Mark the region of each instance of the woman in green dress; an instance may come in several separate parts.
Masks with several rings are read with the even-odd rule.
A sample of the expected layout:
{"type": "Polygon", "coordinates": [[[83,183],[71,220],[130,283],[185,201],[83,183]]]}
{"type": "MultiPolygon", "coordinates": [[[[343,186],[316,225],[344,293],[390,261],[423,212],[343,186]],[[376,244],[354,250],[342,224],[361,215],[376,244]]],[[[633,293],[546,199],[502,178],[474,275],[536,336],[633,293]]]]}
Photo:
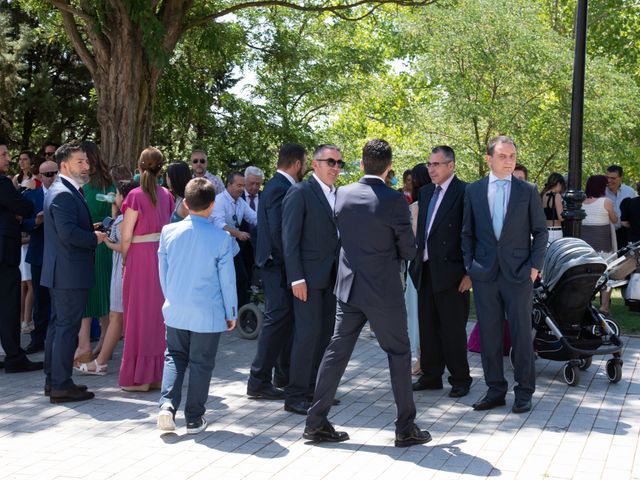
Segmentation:
{"type": "MultiPolygon", "coordinates": [[[[90,291],[87,305],[79,334],[78,348],[75,357],[75,366],[90,362],[100,349],[102,342],[103,335],[106,330],[108,320],[110,293],[110,285],[112,266],[112,253],[104,244],[99,244],[95,253],[95,285],[90,291]],[[94,352],[91,351],[90,334],[92,318],[100,318],[101,334],[100,340],[94,352]]],[[[83,141],[81,144],[87,155],[90,167],[90,182],[83,187],[84,195],[90,211],[93,223],[102,223],[105,217],[115,218],[115,208],[113,202],[104,201],[104,195],[108,195],[107,198],[115,200],[115,186],[113,180],[96,144],[89,141],[83,141]]]]}

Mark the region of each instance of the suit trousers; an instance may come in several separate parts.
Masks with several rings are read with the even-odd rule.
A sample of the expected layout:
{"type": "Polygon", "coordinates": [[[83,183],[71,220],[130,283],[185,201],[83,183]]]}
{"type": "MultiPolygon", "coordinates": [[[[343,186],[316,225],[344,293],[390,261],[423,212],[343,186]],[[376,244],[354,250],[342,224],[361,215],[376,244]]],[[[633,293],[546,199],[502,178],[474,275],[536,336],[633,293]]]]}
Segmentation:
{"type": "Polygon", "coordinates": [[[78,335],[83,315],[89,296],[89,289],[69,289],[51,288],[50,293],[52,305],[52,317],[49,323],[45,345],[44,369],[46,377],[46,384],[50,384],[52,389],[67,389],[73,386],[72,375],[73,360],[78,341],[78,335]]]}
{"type": "Polygon", "coordinates": [[[336,312],[336,324],[334,334],[325,352],[320,365],[312,405],[308,412],[306,426],[313,429],[320,428],[327,423],[327,417],[336,394],[339,383],[345,371],[362,328],[368,320],[380,346],[387,354],[389,365],[392,389],[397,410],[396,433],[405,434],[412,428],[416,413],[412,390],[411,369],[411,354],[407,331],[406,311],[404,305],[386,308],[370,307],[357,307],[350,304],[338,301],[336,312]]]}
{"type": "Polygon", "coordinates": [[[318,369],[321,359],[334,331],[336,308],[336,300],[332,286],[324,289],[308,289],[307,301],[304,302],[294,297],[293,301],[294,313],[294,330],[290,361],[289,383],[285,389],[287,397],[287,403],[296,403],[304,400],[306,395],[313,392],[318,369]]]}
{"type": "Polygon", "coordinates": [[[40,285],[42,266],[31,264],[31,268],[34,304],[33,313],[34,329],[31,333],[31,343],[35,345],[44,345],[46,337],[49,320],[51,312],[51,305],[49,292],[48,288],[40,285]]]}
{"type": "Polygon", "coordinates": [[[420,379],[421,383],[436,384],[441,383],[445,365],[450,373],[448,380],[451,386],[468,388],[472,381],[469,370],[467,355],[467,343],[466,326],[469,313],[469,292],[459,293],[457,284],[445,290],[434,292],[432,278],[428,261],[423,263],[422,280],[418,296],[418,307],[420,338],[420,366],[423,373],[420,379]]]}
{"type": "Polygon", "coordinates": [[[249,278],[246,269],[244,260],[241,253],[239,253],[234,256],[234,265],[236,276],[236,289],[237,291],[238,309],[249,302],[249,278]]]}
{"type": "MultiPolygon", "coordinates": [[[[289,345],[293,329],[293,298],[290,288],[287,287],[284,269],[280,266],[269,265],[261,268],[261,276],[265,293],[265,305],[264,320],[258,343],[256,355],[251,366],[248,386],[249,390],[258,391],[270,385],[272,381],[272,372],[282,351],[289,345]]],[[[285,363],[285,359],[281,359],[281,363],[285,363]]]]}
{"type": "Polygon", "coordinates": [[[485,379],[488,388],[487,397],[492,400],[504,398],[507,392],[508,384],[504,376],[503,367],[503,321],[506,314],[510,332],[513,351],[514,377],[516,383],[514,390],[516,400],[529,401],[535,390],[535,371],[531,314],[532,307],[533,287],[530,278],[520,284],[506,281],[502,272],[498,272],[496,280],[486,282],[473,280],[474,298],[479,325],[482,363],[485,379]]]}
{"type": "Polygon", "coordinates": [[[24,351],[20,348],[20,296],[21,278],[19,266],[9,266],[0,261],[0,302],[2,313],[0,316],[0,342],[5,352],[5,366],[17,365],[23,362],[26,358],[24,351]]]}

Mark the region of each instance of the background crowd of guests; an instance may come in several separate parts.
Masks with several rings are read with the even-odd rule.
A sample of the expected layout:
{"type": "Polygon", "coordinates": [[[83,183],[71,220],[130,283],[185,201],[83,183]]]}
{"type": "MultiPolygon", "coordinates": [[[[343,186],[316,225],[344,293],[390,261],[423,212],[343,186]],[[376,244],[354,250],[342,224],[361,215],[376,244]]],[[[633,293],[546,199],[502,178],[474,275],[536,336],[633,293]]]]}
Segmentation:
{"type": "MultiPolygon", "coordinates": [[[[286,411],[308,416],[304,437],[316,441],[344,441],[349,435],[335,431],[327,419],[340,380],[364,322],[369,321],[376,338],[389,357],[392,389],[397,406],[396,446],[429,442],[430,435],[416,426],[412,391],[443,388],[443,374],[447,371],[451,398],[466,396],[472,383],[466,350],[481,351],[487,394],[473,405],[479,411],[504,405],[507,388],[501,357],[512,346],[516,379],[514,413],[530,411],[535,379],[530,333],[531,286],[541,267],[547,244],[562,236],[562,212],[566,182],[562,173],[550,173],[540,193],[529,181],[526,166],[517,163],[517,146],[509,137],[497,137],[488,144],[486,159],[491,171],[484,179],[468,185],[457,177],[455,151],[446,145],[433,147],[426,161],[404,172],[400,189],[392,167],[391,147],[383,140],[371,140],[362,150],[363,180],[353,185],[335,188],[345,163],[337,145],[319,145],[309,156],[302,145],[286,144],[279,151],[276,174],[263,186],[265,175],[257,166],[227,174],[224,181],[207,171],[207,152],[194,150],[189,161],[166,164],[162,152],[150,146],[141,153],[135,175],[122,166],[110,170],[93,142],[45,145],[40,158],[25,150],[18,155],[19,173],[8,178],[10,159],[6,145],[0,145],[0,294],[7,311],[0,326],[6,373],[42,369],[44,363],[30,361],[26,355],[45,350],[45,394],[55,403],[93,399],[94,393],[72,380],[72,372],[105,376],[116,345],[125,334],[118,384],[125,391],[161,390],[159,428],[173,430],[186,368],[191,368],[186,411],[188,433],[205,429],[204,408],[220,332],[234,327],[239,308],[250,301],[249,291],[258,271],[265,296],[264,320],[246,388],[250,399],[282,400],[286,411]],[[468,341],[466,331],[472,285],[478,322],[468,341]],[[92,319],[98,319],[101,335],[92,349],[92,319]],[[20,349],[20,331],[32,335],[26,350],[20,349]]],[[[582,238],[604,256],[640,236],[640,204],[633,189],[623,184],[623,169],[613,164],[604,174],[587,178],[582,238]]],[[[610,293],[602,294],[601,311],[608,312],[610,293]]]]}

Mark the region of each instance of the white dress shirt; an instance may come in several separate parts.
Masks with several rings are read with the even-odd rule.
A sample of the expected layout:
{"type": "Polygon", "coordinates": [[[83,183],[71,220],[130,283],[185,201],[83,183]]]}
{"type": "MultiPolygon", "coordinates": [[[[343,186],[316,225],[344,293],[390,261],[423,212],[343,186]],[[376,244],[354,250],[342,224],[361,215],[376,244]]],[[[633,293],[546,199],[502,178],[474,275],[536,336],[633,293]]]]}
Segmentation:
{"type": "MultiPolygon", "coordinates": [[[[257,225],[257,213],[251,209],[245,200],[240,197],[235,201],[226,189],[216,196],[213,210],[211,215],[208,220],[222,230],[226,226],[238,230],[243,220],[245,220],[252,225],[257,225]]],[[[240,250],[237,240],[234,237],[233,248],[234,257],[240,250]]]]}
{"type": "Polygon", "coordinates": [[[81,185],[74,180],[73,178],[66,176],[62,174],[59,174],[58,177],[64,179],[70,183],[79,191],[80,191],[81,185]]]}
{"type": "MultiPolygon", "coordinates": [[[[426,261],[428,260],[428,252],[427,241],[432,226],[438,210],[440,206],[448,188],[453,179],[454,175],[452,174],[447,180],[440,185],[436,185],[436,189],[439,186],[441,190],[437,199],[432,216],[431,217],[430,222],[428,226],[426,226],[425,247],[424,249],[423,260],[426,261]]],[[[428,215],[425,211],[424,216],[428,215]]]]}
{"type": "Polygon", "coordinates": [[[493,217],[493,213],[494,201],[496,193],[497,187],[496,180],[506,180],[506,183],[504,187],[505,191],[504,200],[504,208],[503,210],[506,216],[507,211],[507,207],[509,202],[510,197],[511,183],[513,177],[510,175],[503,179],[498,178],[492,171],[489,175],[488,192],[488,203],[492,219],[493,217]]]}

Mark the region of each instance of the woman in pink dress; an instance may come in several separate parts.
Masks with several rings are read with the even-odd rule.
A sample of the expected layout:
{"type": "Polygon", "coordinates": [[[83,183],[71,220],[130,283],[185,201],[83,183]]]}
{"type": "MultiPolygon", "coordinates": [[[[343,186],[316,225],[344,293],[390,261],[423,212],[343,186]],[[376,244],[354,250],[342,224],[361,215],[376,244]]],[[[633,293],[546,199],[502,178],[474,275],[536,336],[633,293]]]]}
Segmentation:
{"type": "Polygon", "coordinates": [[[161,228],[170,222],[170,218],[174,208],[171,194],[156,183],[164,161],[162,153],[156,148],[148,147],[141,153],[138,166],[141,173],[140,186],[129,193],[121,208],[125,218],[121,224],[122,242],[122,263],[124,268],[123,285],[124,332],[125,338],[123,355],[118,382],[124,391],[144,391],[160,388],[163,371],[165,343],[165,326],[161,308],[164,300],[159,281],[157,253],[161,228]]]}

